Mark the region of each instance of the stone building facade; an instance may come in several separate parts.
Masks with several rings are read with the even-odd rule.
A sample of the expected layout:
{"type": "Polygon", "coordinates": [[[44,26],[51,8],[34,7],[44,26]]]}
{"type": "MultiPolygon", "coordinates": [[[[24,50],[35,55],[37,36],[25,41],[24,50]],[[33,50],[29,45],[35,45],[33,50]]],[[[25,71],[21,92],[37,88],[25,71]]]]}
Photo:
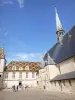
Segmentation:
{"type": "Polygon", "coordinates": [[[38,87],[42,89],[44,89],[45,86],[45,89],[52,91],[56,91],[71,92],[75,92],[75,57],[72,57],[58,64],[54,65],[47,65],[43,68],[39,70],[38,78],[37,82],[38,80],[38,87]]]}
{"type": "Polygon", "coordinates": [[[56,28],[57,42],[48,52],[44,54],[40,63],[41,69],[39,71],[37,79],[38,83],[38,87],[42,88],[40,89],[45,89],[53,91],[57,91],[70,92],[75,92],[75,26],[73,26],[64,36],[64,30],[61,23],[56,9],[55,8],[56,18],[56,28]]]}
{"type": "Polygon", "coordinates": [[[25,88],[25,86],[32,87],[37,87],[36,76],[38,69],[38,64],[40,63],[36,62],[25,62],[17,61],[13,61],[9,63],[6,67],[4,73],[4,78],[3,83],[4,87],[11,88],[12,88],[13,85],[23,85],[25,88]]]}
{"type": "Polygon", "coordinates": [[[14,61],[10,62],[7,66],[6,63],[6,61],[4,52],[4,48],[1,48],[0,51],[0,89],[5,88],[12,88],[13,85],[17,86],[17,85],[21,86],[21,85],[25,87],[25,86],[32,87],[37,87],[37,85],[36,76],[39,69],[38,64],[39,66],[39,62],[28,62],[14,61]]]}

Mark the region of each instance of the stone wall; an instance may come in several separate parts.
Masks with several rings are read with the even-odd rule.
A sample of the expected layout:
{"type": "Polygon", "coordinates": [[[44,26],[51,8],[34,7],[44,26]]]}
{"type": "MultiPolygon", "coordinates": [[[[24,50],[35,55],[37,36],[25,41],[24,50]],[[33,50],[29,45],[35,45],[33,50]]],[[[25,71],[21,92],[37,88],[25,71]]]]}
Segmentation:
{"type": "Polygon", "coordinates": [[[44,67],[44,68],[39,70],[38,79],[37,78],[39,85],[37,86],[43,89],[45,85],[45,89],[52,91],[56,91],[71,92],[75,92],[75,79],[70,79],[66,80],[56,81],[51,82],[49,81],[58,75],[68,73],[74,71],[75,71],[75,58],[73,57],[70,58],[56,65],[48,65],[44,67]]]}
{"type": "Polygon", "coordinates": [[[70,72],[75,71],[75,66],[74,57],[72,57],[56,65],[59,66],[57,68],[61,67],[60,68],[61,74],[69,73],[70,72]]]}

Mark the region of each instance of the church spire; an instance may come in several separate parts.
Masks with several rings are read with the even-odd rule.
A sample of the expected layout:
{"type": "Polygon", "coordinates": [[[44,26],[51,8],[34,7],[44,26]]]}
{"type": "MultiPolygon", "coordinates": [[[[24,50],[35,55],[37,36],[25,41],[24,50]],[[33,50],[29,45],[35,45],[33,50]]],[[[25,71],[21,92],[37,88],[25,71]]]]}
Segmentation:
{"type": "Polygon", "coordinates": [[[56,20],[56,32],[57,36],[57,40],[60,44],[62,42],[64,33],[64,29],[63,28],[60,20],[58,14],[56,7],[55,8],[56,20]]]}

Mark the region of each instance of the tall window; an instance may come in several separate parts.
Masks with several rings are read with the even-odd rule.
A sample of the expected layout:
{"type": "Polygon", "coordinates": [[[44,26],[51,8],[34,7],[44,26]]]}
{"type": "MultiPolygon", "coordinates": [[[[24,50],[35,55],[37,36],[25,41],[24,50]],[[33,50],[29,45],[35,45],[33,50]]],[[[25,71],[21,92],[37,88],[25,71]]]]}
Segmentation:
{"type": "Polygon", "coordinates": [[[22,78],[22,72],[19,72],[19,78],[22,78]]]}
{"type": "Polygon", "coordinates": [[[15,72],[12,73],[12,78],[15,78],[15,72]]]}
{"type": "Polygon", "coordinates": [[[32,78],[35,78],[35,74],[36,73],[32,72],[32,78]]]}
{"type": "Polygon", "coordinates": [[[28,72],[26,72],[26,78],[28,78],[28,72]]]}
{"type": "Polygon", "coordinates": [[[4,76],[6,80],[8,77],[8,73],[6,72],[4,76]]]}

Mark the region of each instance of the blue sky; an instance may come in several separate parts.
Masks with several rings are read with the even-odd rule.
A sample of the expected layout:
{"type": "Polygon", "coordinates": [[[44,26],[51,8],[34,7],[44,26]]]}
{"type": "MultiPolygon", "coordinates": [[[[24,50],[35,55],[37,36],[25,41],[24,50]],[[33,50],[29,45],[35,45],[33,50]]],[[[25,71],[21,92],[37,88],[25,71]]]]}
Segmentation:
{"type": "Polygon", "coordinates": [[[30,61],[40,61],[40,56],[49,50],[56,42],[56,28],[55,17],[54,2],[55,1],[55,4],[57,8],[59,16],[65,31],[66,32],[70,29],[71,29],[74,24],[75,26],[75,0],[4,0],[0,0],[0,42],[1,40],[0,45],[1,46],[3,42],[4,45],[6,58],[8,62],[12,61],[13,60],[30,61]]]}

